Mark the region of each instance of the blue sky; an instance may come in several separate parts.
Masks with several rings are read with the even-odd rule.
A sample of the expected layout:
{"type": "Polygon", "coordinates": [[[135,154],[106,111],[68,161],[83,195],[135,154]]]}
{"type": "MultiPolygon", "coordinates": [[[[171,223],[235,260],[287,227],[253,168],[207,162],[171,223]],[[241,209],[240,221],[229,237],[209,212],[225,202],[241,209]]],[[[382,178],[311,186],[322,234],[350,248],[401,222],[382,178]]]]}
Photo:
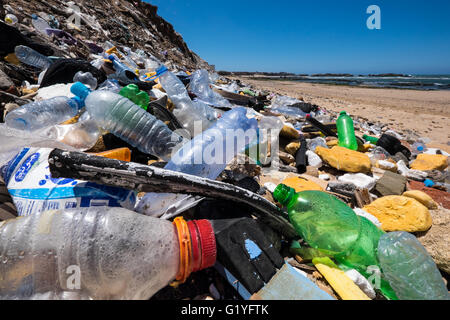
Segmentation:
{"type": "Polygon", "coordinates": [[[270,0],[228,0],[224,1],[198,0],[151,0],[148,2],[158,6],[158,14],[172,24],[177,32],[181,34],[190,48],[211,64],[215,65],[217,70],[240,71],[292,72],[297,73],[350,73],[359,74],[392,72],[414,74],[450,74],[450,1],[446,0],[417,1],[413,0],[343,0],[339,1],[329,0],[270,0]],[[381,10],[381,30],[369,30],[365,24],[370,15],[365,12],[369,5],[378,5],[381,10]]]}

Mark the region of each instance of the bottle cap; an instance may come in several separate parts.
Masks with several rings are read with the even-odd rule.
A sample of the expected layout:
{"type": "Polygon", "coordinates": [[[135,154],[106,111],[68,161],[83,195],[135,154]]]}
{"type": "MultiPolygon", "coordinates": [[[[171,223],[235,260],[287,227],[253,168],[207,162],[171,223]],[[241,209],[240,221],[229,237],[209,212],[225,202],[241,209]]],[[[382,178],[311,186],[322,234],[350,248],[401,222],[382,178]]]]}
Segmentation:
{"type": "Polygon", "coordinates": [[[39,17],[37,15],[33,13],[31,16],[32,19],[35,20],[39,17]]]}
{"type": "Polygon", "coordinates": [[[193,222],[197,228],[200,242],[201,255],[201,259],[200,270],[210,267],[214,265],[216,261],[217,253],[215,237],[214,231],[211,224],[208,220],[194,220],[193,222]]]}
{"type": "Polygon", "coordinates": [[[72,85],[70,90],[74,95],[78,97],[83,101],[87,98],[86,97],[90,94],[91,90],[86,86],[80,82],[77,82],[72,85]]]}
{"type": "Polygon", "coordinates": [[[347,115],[346,111],[342,111],[341,110],[340,115],[347,115]]]}
{"type": "Polygon", "coordinates": [[[423,151],[424,149],[424,147],[422,146],[418,146],[417,149],[419,151],[423,151]]]}
{"type": "Polygon", "coordinates": [[[425,186],[428,187],[433,187],[435,184],[432,180],[428,179],[427,178],[424,182],[425,186]]]}
{"type": "Polygon", "coordinates": [[[309,114],[306,114],[305,118],[307,119],[311,118],[311,114],[307,113],[309,114]]]}
{"type": "Polygon", "coordinates": [[[75,102],[76,104],[77,109],[79,110],[85,106],[84,100],[81,99],[77,96],[71,98],[71,101],[75,102]]]}
{"type": "Polygon", "coordinates": [[[283,184],[279,184],[274,191],[273,194],[274,199],[283,205],[287,205],[292,197],[295,193],[295,190],[292,188],[283,184]]]}

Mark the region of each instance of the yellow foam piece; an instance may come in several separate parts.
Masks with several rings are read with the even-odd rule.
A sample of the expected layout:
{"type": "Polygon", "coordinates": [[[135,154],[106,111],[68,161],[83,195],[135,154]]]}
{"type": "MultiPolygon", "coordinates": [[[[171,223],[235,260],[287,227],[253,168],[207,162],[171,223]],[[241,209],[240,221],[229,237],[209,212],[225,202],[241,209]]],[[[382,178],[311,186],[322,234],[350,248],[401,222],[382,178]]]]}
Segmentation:
{"type": "Polygon", "coordinates": [[[325,278],[342,300],[371,300],[345,273],[341,270],[327,257],[320,258],[314,258],[312,261],[317,269],[325,278]]]}

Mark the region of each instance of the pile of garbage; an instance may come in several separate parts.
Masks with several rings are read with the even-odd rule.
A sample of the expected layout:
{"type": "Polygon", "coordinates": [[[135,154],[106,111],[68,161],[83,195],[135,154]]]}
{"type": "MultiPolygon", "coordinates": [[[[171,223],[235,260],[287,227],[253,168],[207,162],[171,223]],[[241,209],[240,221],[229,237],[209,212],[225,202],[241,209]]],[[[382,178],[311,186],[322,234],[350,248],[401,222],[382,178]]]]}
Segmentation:
{"type": "MultiPolygon", "coordinates": [[[[147,50],[124,46],[110,40],[98,41],[89,46],[89,54],[70,58],[53,56],[17,29],[19,18],[11,12],[1,25],[23,40],[2,53],[5,77],[26,74],[27,80],[0,91],[3,110],[0,126],[0,299],[185,299],[208,300],[224,299],[301,300],[380,300],[449,299],[447,281],[450,270],[448,251],[450,213],[448,152],[427,146],[428,139],[406,137],[392,129],[354,119],[344,111],[336,114],[302,100],[259,90],[241,82],[222,77],[207,68],[188,68],[159,57],[147,50]]],[[[51,36],[52,45],[64,52],[65,41],[75,41],[69,30],[59,30],[50,16],[33,15],[27,27],[51,36]]],[[[93,28],[102,28],[86,14],[80,17],[93,28]]]]}

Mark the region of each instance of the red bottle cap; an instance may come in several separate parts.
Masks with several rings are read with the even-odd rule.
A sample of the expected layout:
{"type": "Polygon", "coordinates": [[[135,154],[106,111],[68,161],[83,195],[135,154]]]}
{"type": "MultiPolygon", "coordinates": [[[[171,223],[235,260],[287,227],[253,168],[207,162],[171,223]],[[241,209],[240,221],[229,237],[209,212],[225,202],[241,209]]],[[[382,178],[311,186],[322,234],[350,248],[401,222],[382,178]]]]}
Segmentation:
{"type": "Polygon", "coordinates": [[[200,270],[201,264],[201,246],[199,234],[197,228],[197,227],[193,221],[188,221],[187,224],[189,229],[191,241],[192,253],[192,272],[196,272],[196,271],[200,270]]]}
{"type": "Polygon", "coordinates": [[[216,242],[215,238],[214,231],[211,224],[208,220],[195,220],[191,222],[193,222],[197,229],[200,246],[201,261],[199,269],[200,270],[213,266],[215,264],[217,255],[216,242]]]}

